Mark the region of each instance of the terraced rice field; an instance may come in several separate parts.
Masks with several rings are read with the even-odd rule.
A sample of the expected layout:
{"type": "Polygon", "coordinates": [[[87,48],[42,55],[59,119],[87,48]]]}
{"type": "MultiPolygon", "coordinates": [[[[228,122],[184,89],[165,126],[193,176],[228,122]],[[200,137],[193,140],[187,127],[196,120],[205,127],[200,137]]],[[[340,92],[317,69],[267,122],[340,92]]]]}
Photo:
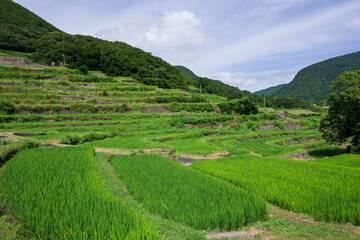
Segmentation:
{"type": "Polygon", "coordinates": [[[60,239],[95,239],[104,237],[114,239],[203,239],[207,230],[235,230],[257,225],[256,221],[261,221],[262,227],[272,224],[272,216],[267,214],[266,202],[294,212],[310,214],[318,221],[359,224],[360,159],[358,155],[343,155],[344,147],[328,146],[317,130],[322,113],[282,110],[282,114],[262,112],[255,115],[230,115],[221,113],[217,105],[227,99],[216,95],[198,94],[195,89],[188,92],[178,89],[169,90],[104,76],[82,75],[77,70],[61,69],[29,69],[0,66],[0,135],[4,141],[0,148],[0,161],[2,165],[1,191],[16,219],[20,221],[26,233],[35,238],[60,239]],[[186,167],[174,161],[183,158],[190,159],[192,167],[186,167]],[[215,157],[219,159],[199,161],[215,157]],[[101,159],[101,165],[94,159],[101,159]],[[311,162],[304,160],[319,159],[311,162]],[[231,156],[221,158],[215,156],[231,156]],[[36,149],[21,151],[28,148],[36,149]]]}

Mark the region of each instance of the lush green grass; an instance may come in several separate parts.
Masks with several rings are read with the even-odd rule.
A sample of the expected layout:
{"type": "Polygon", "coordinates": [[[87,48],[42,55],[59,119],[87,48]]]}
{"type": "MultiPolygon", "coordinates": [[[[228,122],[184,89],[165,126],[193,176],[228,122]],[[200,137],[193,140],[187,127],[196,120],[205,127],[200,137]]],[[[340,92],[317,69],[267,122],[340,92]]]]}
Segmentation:
{"type": "Polygon", "coordinates": [[[156,214],[152,214],[140,203],[135,200],[119,177],[115,170],[111,165],[106,154],[102,153],[96,153],[96,163],[99,170],[99,174],[105,185],[115,196],[124,200],[127,204],[132,206],[138,209],[147,216],[153,222],[154,228],[158,230],[163,239],[184,240],[197,240],[204,239],[205,231],[196,230],[182,224],[169,219],[165,219],[160,216],[156,214]]]}
{"type": "Polygon", "coordinates": [[[344,155],[333,156],[335,157],[323,158],[322,159],[315,161],[319,163],[320,163],[343,166],[355,168],[360,168],[360,155],[352,154],[342,154],[344,155]]]}
{"type": "Polygon", "coordinates": [[[3,185],[3,190],[8,201],[10,208],[18,220],[23,223],[25,229],[38,238],[57,239],[158,239],[158,234],[147,220],[137,211],[130,207],[107,191],[100,179],[96,168],[93,149],[88,148],[71,148],[36,149],[24,151],[18,154],[7,164],[2,181],[3,185]]]}
{"type": "Polygon", "coordinates": [[[351,169],[339,166],[330,165],[277,158],[263,158],[252,156],[244,156],[197,162],[193,162],[193,168],[228,181],[238,186],[253,192],[270,202],[281,207],[292,211],[308,213],[320,220],[332,222],[338,222],[342,223],[349,222],[356,225],[360,225],[360,171],[357,169],[351,169]]]}
{"type": "Polygon", "coordinates": [[[330,157],[345,153],[345,149],[343,148],[331,146],[324,146],[326,147],[322,147],[311,149],[308,151],[309,155],[317,158],[330,157]]]}
{"type": "Polygon", "coordinates": [[[256,221],[266,217],[266,211],[265,202],[248,192],[235,187],[229,184],[212,178],[196,172],[168,159],[164,158],[159,155],[138,155],[134,156],[111,157],[111,163],[116,170],[122,180],[134,196],[140,202],[152,212],[173,220],[183,223],[196,229],[211,229],[232,230],[247,223],[256,221]]]}

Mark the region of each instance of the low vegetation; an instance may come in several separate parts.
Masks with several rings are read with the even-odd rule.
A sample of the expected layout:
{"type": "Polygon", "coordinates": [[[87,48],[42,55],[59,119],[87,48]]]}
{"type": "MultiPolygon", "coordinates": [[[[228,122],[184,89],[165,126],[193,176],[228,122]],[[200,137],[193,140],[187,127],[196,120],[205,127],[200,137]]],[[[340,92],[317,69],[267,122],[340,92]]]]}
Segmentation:
{"type": "Polygon", "coordinates": [[[242,157],[195,162],[192,166],[196,169],[202,171],[230,182],[238,186],[253,192],[262,197],[269,202],[291,211],[307,213],[314,216],[319,220],[332,222],[343,223],[349,222],[355,225],[360,225],[360,173],[359,169],[351,169],[339,166],[321,164],[317,163],[275,158],[261,158],[253,156],[244,156],[242,157]]]}
{"type": "Polygon", "coordinates": [[[95,164],[94,150],[86,148],[53,148],[51,149],[37,149],[25,151],[18,154],[7,164],[2,181],[6,183],[3,187],[3,191],[8,201],[9,207],[17,219],[23,223],[25,230],[40,239],[97,239],[101,238],[112,239],[158,239],[158,234],[141,214],[117,199],[106,190],[98,174],[95,164]]]}
{"type": "Polygon", "coordinates": [[[137,200],[143,204],[152,212],[177,221],[183,223],[196,229],[209,229],[234,230],[243,225],[262,219],[266,218],[266,206],[264,201],[247,192],[220,181],[193,171],[184,167],[179,164],[158,155],[139,155],[135,156],[112,157],[111,162],[122,180],[137,200]]]}

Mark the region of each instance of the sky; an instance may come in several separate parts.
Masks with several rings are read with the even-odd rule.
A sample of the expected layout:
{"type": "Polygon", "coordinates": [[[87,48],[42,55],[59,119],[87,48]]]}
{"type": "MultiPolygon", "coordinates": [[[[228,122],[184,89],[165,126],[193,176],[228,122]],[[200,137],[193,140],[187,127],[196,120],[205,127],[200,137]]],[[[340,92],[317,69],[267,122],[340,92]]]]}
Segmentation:
{"type": "Polygon", "coordinates": [[[12,0],[25,7],[66,33],[88,35],[112,41],[122,41],[151,53],[174,65],[183,65],[199,76],[220,80],[230,85],[252,92],[291,81],[299,70],[311,64],[331,58],[360,50],[360,0],[201,0],[53,0],[12,0]]]}

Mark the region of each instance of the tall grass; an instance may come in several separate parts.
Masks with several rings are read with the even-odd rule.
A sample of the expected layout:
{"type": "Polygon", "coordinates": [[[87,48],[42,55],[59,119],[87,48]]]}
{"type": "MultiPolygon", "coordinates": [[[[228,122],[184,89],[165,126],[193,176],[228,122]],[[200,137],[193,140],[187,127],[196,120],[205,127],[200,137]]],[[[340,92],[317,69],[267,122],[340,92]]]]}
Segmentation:
{"type": "Polygon", "coordinates": [[[335,156],[327,158],[324,158],[316,161],[317,163],[321,163],[326,164],[344,166],[354,168],[360,168],[360,155],[354,154],[343,154],[341,155],[335,156]]]}
{"type": "Polygon", "coordinates": [[[233,230],[243,225],[266,217],[266,207],[265,202],[248,192],[235,187],[229,184],[204,175],[182,166],[177,163],[158,155],[138,155],[134,156],[111,157],[111,163],[119,175],[122,180],[136,199],[147,207],[151,212],[176,221],[183,223],[196,229],[210,229],[233,230]]]}
{"type": "Polygon", "coordinates": [[[238,157],[198,162],[193,162],[193,168],[228,181],[253,192],[270,202],[286,209],[297,212],[301,212],[310,214],[323,221],[336,222],[342,223],[349,222],[356,225],[360,225],[360,170],[338,166],[322,164],[314,162],[307,162],[278,158],[263,158],[252,156],[238,157]]]}
{"type": "Polygon", "coordinates": [[[96,169],[93,149],[87,148],[74,148],[35,149],[20,152],[6,166],[3,179],[3,189],[11,209],[15,216],[34,237],[45,239],[158,239],[158,233],[152,229],[151,224],[132,208],[126,205],[107,191],[99,177],[96,169]]]}

